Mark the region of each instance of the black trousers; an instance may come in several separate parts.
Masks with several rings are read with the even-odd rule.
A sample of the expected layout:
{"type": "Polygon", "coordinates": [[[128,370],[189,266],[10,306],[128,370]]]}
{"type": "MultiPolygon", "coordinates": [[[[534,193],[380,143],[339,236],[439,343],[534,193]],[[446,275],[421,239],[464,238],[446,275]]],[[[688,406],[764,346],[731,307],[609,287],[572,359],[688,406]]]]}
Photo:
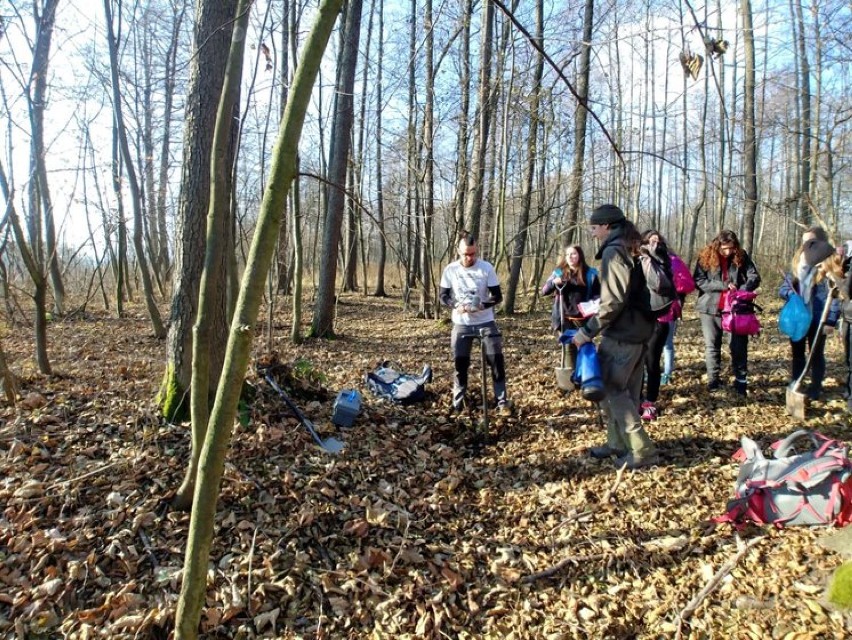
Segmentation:
{"type": "Polygon", "coordinates": [[[670,324],[667,322],[656,322],[654,331],[648,343],[648,349],[645,356],[645,400],[654,403],[657,401],[661,382],[662,366],[661,368],[661,356],[666,343],[670,329],[670,324]]]}
{"type": "Polygon", "coordinates": [[[846,369],[845,391],[848,405],[852,409],[852,323],[844,319],[843,322],[843,328],[844,346],[846,369]]]}
{"type": "Polygon", "coordinates": [[[791,341],[792,359],[792,380],[797,380],[804,370],[807,360],[808,347],[812,354],[810,376],[811,381],[809,391],[820,393],[826,369],[826,361],[824,352],[825,346],[825,335],[821,332],[817,335],[818,322],[811,325],[805,337],[795,342],[791,341]]]}

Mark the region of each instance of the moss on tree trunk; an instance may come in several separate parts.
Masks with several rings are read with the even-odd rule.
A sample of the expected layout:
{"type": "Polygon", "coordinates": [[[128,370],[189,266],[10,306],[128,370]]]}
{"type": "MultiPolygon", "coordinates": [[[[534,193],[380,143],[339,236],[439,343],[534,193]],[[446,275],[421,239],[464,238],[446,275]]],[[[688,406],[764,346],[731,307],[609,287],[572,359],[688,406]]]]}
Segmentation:
{"type": "Polygon", "coordinates": [[[173,363],[169,363],[164,373],[160,388],[155,400],[163,418],[169,422],[183,421],[189,418],[189,405],[188,401],[189,391],[180,382],[173,363]]]}

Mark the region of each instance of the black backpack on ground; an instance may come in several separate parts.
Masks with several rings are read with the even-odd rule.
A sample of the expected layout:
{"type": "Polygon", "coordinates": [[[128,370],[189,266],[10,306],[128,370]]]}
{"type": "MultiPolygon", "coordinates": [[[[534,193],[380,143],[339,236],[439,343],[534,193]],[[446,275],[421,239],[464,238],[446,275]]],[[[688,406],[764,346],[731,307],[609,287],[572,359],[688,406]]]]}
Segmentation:
{"type": "Polygon", "coordinates": [[[367,373],[365,379],[368,389],[375,395],[380,398],[404,405],[411,404],[424,400],[426,396],[425,385],[432,381],[432,371],[429,365],[424,365],[421,375],[404,373],[398,365],[390,361],[382,361],[374,370],[367,373]]]}

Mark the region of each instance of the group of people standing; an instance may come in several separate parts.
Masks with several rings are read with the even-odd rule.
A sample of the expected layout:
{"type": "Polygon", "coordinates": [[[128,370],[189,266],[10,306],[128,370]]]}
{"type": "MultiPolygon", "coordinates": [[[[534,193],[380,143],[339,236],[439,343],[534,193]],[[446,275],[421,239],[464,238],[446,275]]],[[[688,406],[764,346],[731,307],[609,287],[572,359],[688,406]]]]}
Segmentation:
{"type": "MultiPolygon", "coordinates": [[[[659,388],[670,381],[674,372],[674,334],[685,296],[694,290],[704,342],[708,391],[714,392],[724,386],[721,373],[721,350],[724,337],[729,347],[733,374],[732,389],[742,398],[748,395],[748,336],[723,331],[722,315],[727,297],[732,291],[756,291],[762,280],[757,268],[733,231],[724,229],[699,253],[691,273],[656,229],[641,234],[617,205],[607,204],[595,208],[588,221],[588,232],[598,243],[599,268],[590,266],[580,245],[567,246],[542,288],[542,294],[555,296],[550,327],[561,334],[567,329],[575,330],[569,346],[569,367],[574,367],[579,347],[596,339],[598,359],[606,395],[601,405],[606,421],[606,443],[590,449],[590,455],[597,458],[616,457],[616,465],[635,469],[659,463],[658,449],[642,424],[656,419],[659,388]],[[649,314],[637,301],[637,288],[646,286],[637,259],[642,254],[662,265],[674,280],[679,298],[664,316],[649,314]],[[588,302],[595,300],[594,311],[590,313],[588,302]]],[[[452,409],[459,412],[464,405],[472,337],[479,337],[484,343],[499,409],[512,409],[507,396],[502,344],[492,310],[503,299],[493,265],[476,257],[476,240],[465,232],[458,241],[459,260],[446,266],[440,282],[440,301],[452,309],[453,328],[451,340],[455,367],[452,409]]],[[[794,290],[804,298],[816,320],[807,336],[792,345],[792,378],[804,371],[806,349],[815,350],[809,396],[819,398],[825,372],[824,337],[840,316],[840,303],[832,298],[829,282],[841,283],[844,266],[821,228],[808,229],[793,261],[793,267],[779,293],[783,297],[794,290]],[[837,306],[817,336],[820,313],[826,302],[837,306]]],[[[852,372],[852,331],[846,330],[847,360],[852,372]]],[[[839,287],[852,299],[852,273],[839,287]]],[[[847,378],[847,390],[852,404],[852,373],[847,378]]],[[[847,274],[852,257],[852,246],[845,264],[847,274]]]]}

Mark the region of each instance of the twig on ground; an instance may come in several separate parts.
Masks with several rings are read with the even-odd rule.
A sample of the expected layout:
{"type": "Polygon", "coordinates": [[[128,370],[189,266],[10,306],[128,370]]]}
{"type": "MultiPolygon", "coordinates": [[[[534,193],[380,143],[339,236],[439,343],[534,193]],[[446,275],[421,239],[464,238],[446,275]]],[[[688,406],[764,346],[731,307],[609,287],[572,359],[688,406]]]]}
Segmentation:
{"type": "Polygon", "coordinates": [[[153,565],[153,569],[156,570],[159,565],[156,556],[153,551],[152,544],[151,546],[150,540],[144,530],[140,527],[137,532],[142,542],[144,548],[153,565]]]}
{"type": "Polygon", "coordinates": [[[54,489],[90,478],[114,467],[129,462],[126,460],[120,460],[105,465],[92,471],[76,477],[56,483],[52,488],[54,489]]]}
{"type": "Polygon", "coordinates": [[[248,558],[247,592],[246,610],[249,616],[253,616],[252,605],[252,571],[253,559],[256,542],[256,538],[258,530],[258,527],[256,526],[253,533],[251,545],[248,558]]]}
{"type": "Polygon", "coordinates": [[[386,578],[392,575],[398,561],[406,546],[410,524],[410,521],[407,518],[404,531],[399,546],[390,566],[385,573],[385,578],[386,578]]]}
{"type": "Polygon", "coordinates": [[[611,551],[587,555],[576,555],[565,558],[554,565],[548,568],[536,573],[528,575],[522,578],[520,582],[530,583],[540,579],[553,576],[567,566],[574,564],[582,563],[626,556],[633,549],[630,547],[622,547],[611,551]]]}
{"type": "Polygon", "coordinates": [[[574,508],[566,517],[552,528],[548,533],[552,534],[566,525],[576,521],[583,521],[591,519],[593,512],[592,510],[581,511],[574,508]]]}
{"type": "Polygon", "coordinates": [[[683,625],[692,615],[706,598],[711,593],[717,588],[724,577],[730,573],[751,548],[763,540],[764,536],[757,537],[743,544],[738,535],[737,540],[740,547],[733,557],[724,563],[716,573],[677,616],[677,630],[675,638],[678,640],[682,637],[683,631],[683,625]]]}
{"type": "Polygon", "coordinates": [[[603,497],[601,503],[608,503],[615,499],[617,491],[621,482],[627,465],[624,463],[618,470],[613,484],[603,497]]]}

